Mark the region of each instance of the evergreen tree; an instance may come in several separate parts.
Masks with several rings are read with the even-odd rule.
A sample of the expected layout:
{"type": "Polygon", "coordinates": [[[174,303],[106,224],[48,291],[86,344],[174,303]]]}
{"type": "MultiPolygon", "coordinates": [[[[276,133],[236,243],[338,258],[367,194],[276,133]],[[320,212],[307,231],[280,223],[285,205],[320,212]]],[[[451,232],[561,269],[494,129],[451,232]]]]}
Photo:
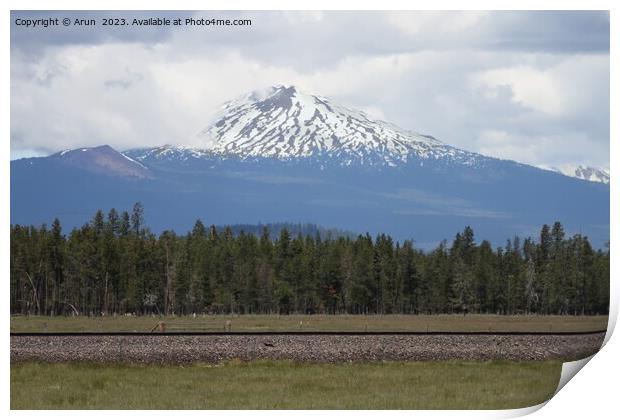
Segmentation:
{"type": "Polygon", "coordinates": [[[144,223],[144,214],[143,216],[144,210],[142,205],[140,202],[136,202],[133,207],[131,218],[131,226],[133,231],[136,236],[141,236],[142,232],[142,227],[144,223]]]}

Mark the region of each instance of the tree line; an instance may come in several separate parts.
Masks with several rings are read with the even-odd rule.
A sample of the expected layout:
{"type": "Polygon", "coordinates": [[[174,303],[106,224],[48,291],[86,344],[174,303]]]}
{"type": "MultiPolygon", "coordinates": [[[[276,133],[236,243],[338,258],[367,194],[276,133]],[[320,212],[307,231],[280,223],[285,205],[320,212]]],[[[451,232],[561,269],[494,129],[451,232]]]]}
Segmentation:
{"type": "Polygon", "coordinates": [[[567,237],[561,224],[544,225],[537,240],[514,237],[495,250],[489,241],[476,242],[470,226],[458,233],[450,244],[445,240],[430,252],[416,249],[412,241],[396,242],[386,234],[321,238],[320,234],[293,237],[285,227],[273,241],[266,226],[259,235],[205,226],[199,219],[185,236],[168,230],[156,235],[145,226],[143,206],[137,202],[131,212],[97,211],[91,221],[65,235],[57,218],[50,227],[11,225],[10,306],[12,314],[60,315],[157,314],[228,313],[251,314],[276,313],[426,314],[449,313],[537,314],[607,314],[609,306],[610,250],[594,250],[586,236],[567,237]]]}

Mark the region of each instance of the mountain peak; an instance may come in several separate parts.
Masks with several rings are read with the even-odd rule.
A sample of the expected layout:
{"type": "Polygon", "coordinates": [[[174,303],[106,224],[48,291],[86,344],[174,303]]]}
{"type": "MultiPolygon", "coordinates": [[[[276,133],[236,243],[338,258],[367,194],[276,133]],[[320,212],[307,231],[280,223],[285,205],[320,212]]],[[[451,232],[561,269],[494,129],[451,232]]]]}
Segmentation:
{"type": "Polygon", "coordinates": [[[297,89],[293,86],[278,85],[273,87],[269,95],[265,98],[261,100],[255,93],[253,93],[257,106],[257,108],[263,112],[269,112],[278,109],[290,109],[293,104],[293,100],[297,94],[297,89]]]}
{"type": "Polygon", "coordinates": [[[65,150],[51,155],[50,158],[66,165],[87,170],[90,172],[99,173],[115,176],[119,176],[142,179],[149,179],[153,177],[151,171],[139,162],[124,154],[117,151],[108,145],[102,145],[100,146],[65,150]]]}

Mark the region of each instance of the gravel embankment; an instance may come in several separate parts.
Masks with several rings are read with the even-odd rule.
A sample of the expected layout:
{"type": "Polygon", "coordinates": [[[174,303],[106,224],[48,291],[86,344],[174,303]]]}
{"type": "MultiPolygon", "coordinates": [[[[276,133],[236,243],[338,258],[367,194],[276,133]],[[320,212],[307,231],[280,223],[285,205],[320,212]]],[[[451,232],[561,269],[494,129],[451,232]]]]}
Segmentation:
{"type": "Polygon", "coordinates": [[[588,334],[584,335],[544,336],[526,335],[520,336],[468,335],[384,336],[347,336],[325,335],[294,336],[290,335],[272,336],[105,336],[49,336],[45,337],[17,336],[11,337],[11,361],[71,362],[76,361],[104,362],[171,363],[187,363],[200,362],[215,363],[227,360],[284,359],[306,362],[334,362],[391,360],[406,361],[461,360],[539,360],[558,359],[573,360],[595,353],[602,345],[604,334],[588,334]]]}

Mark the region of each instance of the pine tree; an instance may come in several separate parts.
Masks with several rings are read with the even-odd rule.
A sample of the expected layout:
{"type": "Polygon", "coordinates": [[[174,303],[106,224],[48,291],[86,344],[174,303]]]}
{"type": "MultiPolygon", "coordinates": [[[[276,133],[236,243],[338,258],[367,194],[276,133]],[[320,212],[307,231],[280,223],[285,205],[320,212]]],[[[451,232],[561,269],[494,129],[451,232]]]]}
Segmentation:
{"type": "Polygon", "coordinates": [[[144,222],[144,208],[140,202],[136,202],[133,207],[131,218],[131,226],[133,231],[136,236],[142,236],[142,229],[144,222]]]}
{"type": "Polygon", "coordinates": [[[121,236],[125,236],[129,235],[130,231],[130,217],[128,212],[127,211],[123,211],[120,222],[119,223],[119,235],[121,236]]]}

